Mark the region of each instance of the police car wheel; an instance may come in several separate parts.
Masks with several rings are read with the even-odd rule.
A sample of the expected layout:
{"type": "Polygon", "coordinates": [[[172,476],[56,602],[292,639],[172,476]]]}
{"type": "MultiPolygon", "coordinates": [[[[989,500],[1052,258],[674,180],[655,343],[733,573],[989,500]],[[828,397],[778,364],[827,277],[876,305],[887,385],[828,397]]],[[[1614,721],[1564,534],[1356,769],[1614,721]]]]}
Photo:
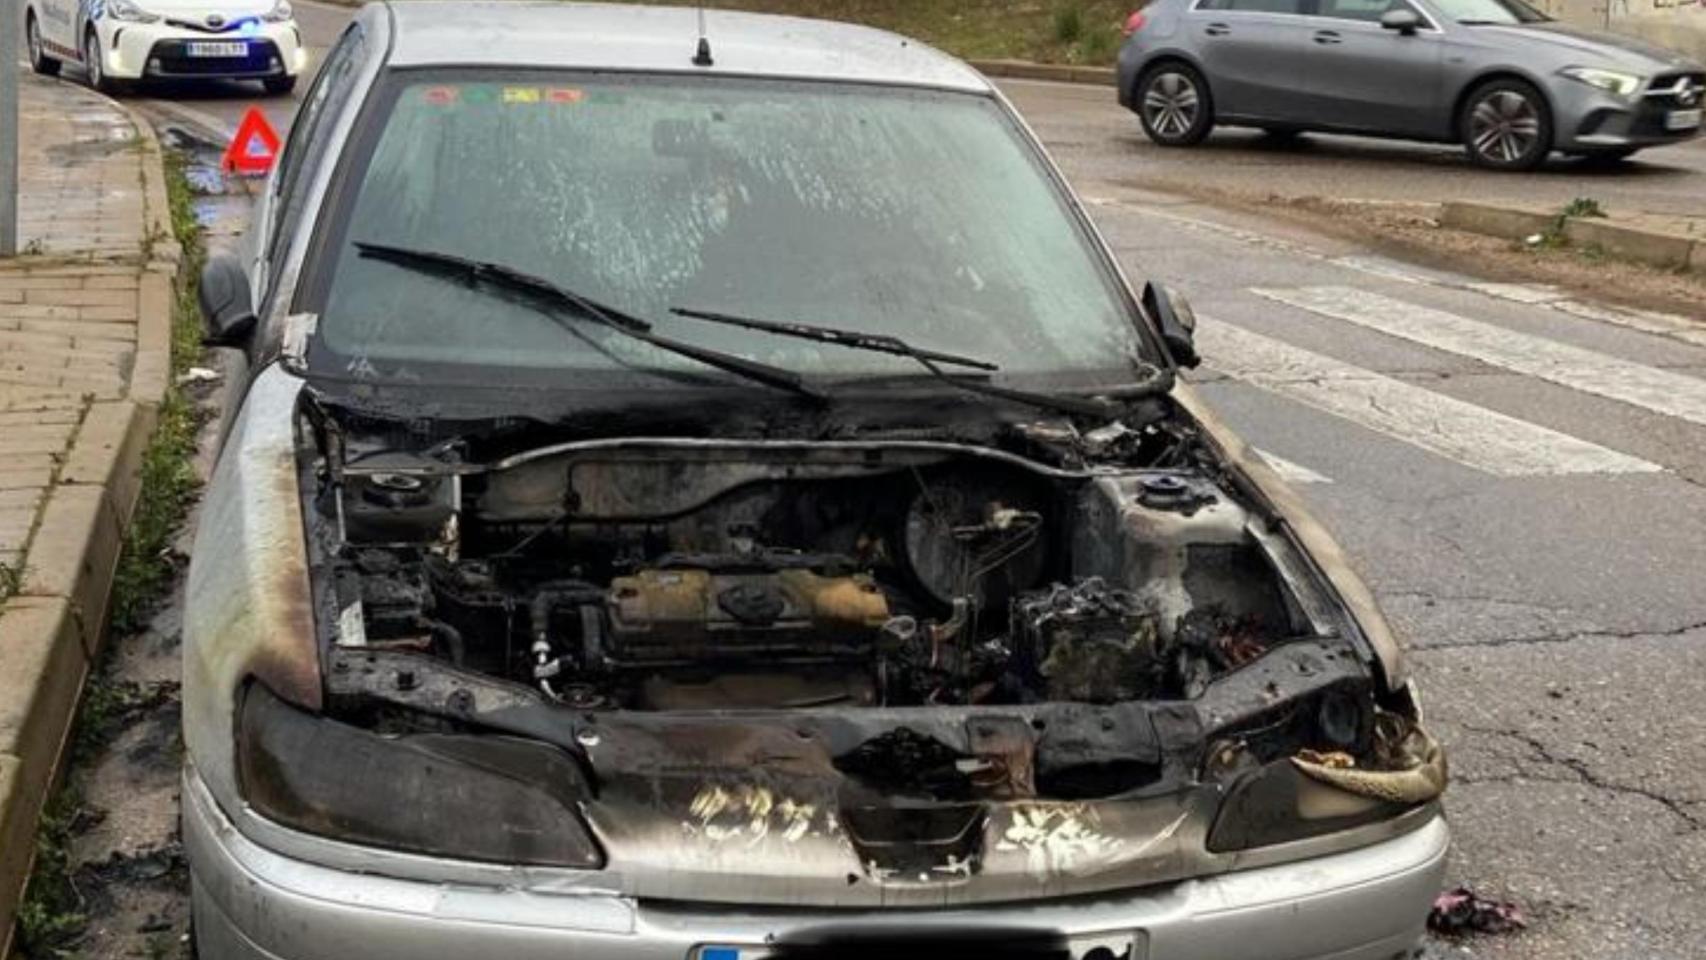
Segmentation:
{"type": "Polygon", "coordinates": [[[103,94],[114,95],[123,92],[124,87],[122,83],[111,78],[106,72],[98,35],[92,28],[86,34],[83,50],[84,66],[90,87],[103,94]]]}
{"type": "Polygon", "coordinates": [[[47,76],[54,76],[58,74],[61,66],[61,61],[47,54],[44,41],[41,36],[35,13],[31,11],[26,15],[25,32],[28,56],[32,69],[39,74],[47,76]]]}

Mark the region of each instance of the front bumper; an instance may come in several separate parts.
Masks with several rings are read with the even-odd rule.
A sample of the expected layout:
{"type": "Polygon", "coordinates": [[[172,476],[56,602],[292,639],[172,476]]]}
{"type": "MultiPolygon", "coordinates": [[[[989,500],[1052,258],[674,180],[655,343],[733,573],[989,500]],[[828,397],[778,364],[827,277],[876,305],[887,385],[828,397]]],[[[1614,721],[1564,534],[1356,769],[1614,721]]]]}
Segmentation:
{"type": "Polygon", "coordinates": [[[243,30],[211,33],[174,26],[165,22],[147,24],[105,23],[103,37],[107,74],[114,78],[137,79],[210,78],[233,79],[297,76],[307,67],[308,53],[295,22],[271,24],[255,20],[243,30]],[[189,43],[244,43],[247,55],[239,57],[188,57],[189,43]]]}
{"type": "Polygon", "coordinates": [[[761,910],[650,901],[575,891],[560,894],[400,880],[333,869],[281,856],[246,839],[220,809],[193,771],[186,772],[183,794],[183,835],[192,872],[195,928],[201,955],[222,960],[448,960],[483,955],[515,960],[686,960],[703,944],[759,945],[826,925],[886,928],[912,936],[933,927],[1016,927],[1064,932],[1075,945],[1133,933],[1138,948],[1129,960],[1386,960],[1404,954],[1420,936],[1428,907],[1440,887],[1449,835],[1443,818],[1435,817],[1417,829],[1371,846],[1291,864],[1255,869],[1113,895],[943,910],[833,911],[820,909],[761,910]]]}
{"type": "Polygon", "coordinates": [[[1688,140],[1700,135],[1702,128],[1668,129],[1665,119],[1672,111],[1683,108],[1666,98],[1639,95],[1629,98],[1622,98],[1568,79],[1559,79],[1553,86],[1556,149],[1573,153],[1593,153],[1670,144],[1688,140]]]}

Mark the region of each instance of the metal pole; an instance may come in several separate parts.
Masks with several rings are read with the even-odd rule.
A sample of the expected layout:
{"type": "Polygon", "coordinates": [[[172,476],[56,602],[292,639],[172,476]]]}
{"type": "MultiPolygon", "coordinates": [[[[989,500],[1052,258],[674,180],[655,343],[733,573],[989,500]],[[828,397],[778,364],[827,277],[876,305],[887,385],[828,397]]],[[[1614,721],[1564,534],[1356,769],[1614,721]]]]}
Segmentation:
{"type": "Polygon", "coordinates": [[[23,25],[20,1],[0,0],[0,87],[0,256],[15,256],[18,251],[18,196],[19,134],[18,107],[20,77],[18,64],[19,50],[18,35],[23,25]]]}

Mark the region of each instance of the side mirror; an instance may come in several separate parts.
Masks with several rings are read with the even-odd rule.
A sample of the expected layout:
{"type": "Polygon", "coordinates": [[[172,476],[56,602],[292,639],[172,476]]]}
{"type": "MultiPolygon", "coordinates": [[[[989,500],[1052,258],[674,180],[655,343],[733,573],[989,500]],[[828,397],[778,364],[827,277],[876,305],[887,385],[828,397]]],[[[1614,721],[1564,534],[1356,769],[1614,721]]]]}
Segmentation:
{"type": "Polygon", "coordinates": [[[1176,365],[1181,368],[1196,368],[1201,361],[1194,344],[1196,321],[1194,312],[1183,295],[1162,284],[1151,282],[1145,287],[1142,298],[1144,308],[1159,328],[1164,345],[1176,365]]]}
{"type": "Polygon", "coordinates": [[[1415,34],[1422,25],[1421,18],[1415,10],[1405,7],[1390,10],[1382,15],[1380,23],[1383,28],[1396,31],[1406,36],[1415,34]]]}
{"type": "Polygon", "coordinates": [[[208,259],[201,273],[198,298],[204,325],[204,341],[208,346],[245,347],[257,323],[249,280],[240,262],[234,256],[218,255],[208,259]]]}

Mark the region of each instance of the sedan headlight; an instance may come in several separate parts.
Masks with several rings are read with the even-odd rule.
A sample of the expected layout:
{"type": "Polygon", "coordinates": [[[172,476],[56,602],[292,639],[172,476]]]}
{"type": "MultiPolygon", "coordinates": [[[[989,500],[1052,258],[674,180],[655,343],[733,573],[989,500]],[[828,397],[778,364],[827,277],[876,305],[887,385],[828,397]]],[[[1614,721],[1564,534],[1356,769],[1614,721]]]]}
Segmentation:
{"type": "Polygon", "coordinates": [[[589,793],[579,767],[564,751],[547,745],[505,737],[420,734],[385,737],[292,707],[258,684],[249,685],[239,709],[238,772],[242,796],[260,815],[297,830],[343,841],[435,856],[516,865],[598,868],[604,857],[578,815],[578,802],[589,793]]]}
{"type": "Polygon", "coordinates": [[[1314,780],[1289,763],[1281,760],[1241,776],[1230,788],[1208,838],[1207,848],[1215,853],[1235,851],[1306,839],[1389,819],[1404,812],[1409,806],[1371,797],[1356,795],[1314,780]]]}
{"type": "Polygon", "coordinates": [[[108,0],[106,7],[108,15],[115,20],[133,23],[152,23],[162,19],[158,15],[148,12],[131,0],[108,0]]]}
{"type": "Polygon", "coordinates": [[[1562,75],[1605,91],[1624,97],[1634,94],[1639,88],[1642,81],[1642,77],[1616,71],[1585,67],[1569,67],[1561,71],[1562,75]]]}
{"type": "Polygon", "coordinates": [[[293,17],[294,13],[289,0],[279,0],[272,9],[264,15],[262,19],[271,23],[282,23],[290,21],[293,17]]]}

